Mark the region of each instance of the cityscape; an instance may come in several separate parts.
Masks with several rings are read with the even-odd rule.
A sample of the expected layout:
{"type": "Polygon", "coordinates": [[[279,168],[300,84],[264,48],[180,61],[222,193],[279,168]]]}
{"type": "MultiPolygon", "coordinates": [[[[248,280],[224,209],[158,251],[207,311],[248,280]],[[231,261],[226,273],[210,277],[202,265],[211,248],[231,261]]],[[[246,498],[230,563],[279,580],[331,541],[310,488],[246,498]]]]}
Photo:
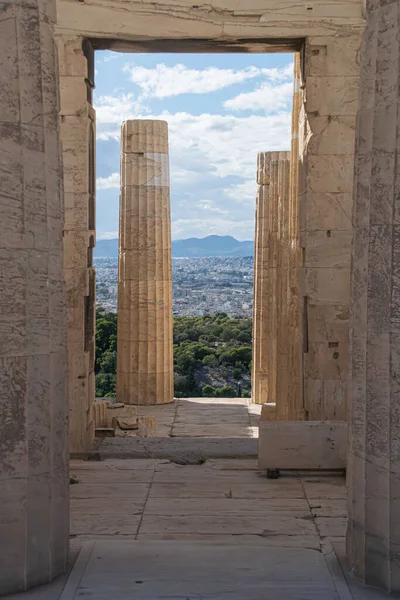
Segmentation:
{"type": "MultiPolygon", "coordinates": [[[[173,316],[199,316],[223,312],[232,317],[251,317],[253,300],[253,280],[254,260],[253,256],[235,257],[216,257],[182,258],[172,258],[173,294],[173,316]]],[[[118,282],[118,259],[114,257],[99,257],[95,259],[97,305],[110,312],[117,312],[118,282]]]]}

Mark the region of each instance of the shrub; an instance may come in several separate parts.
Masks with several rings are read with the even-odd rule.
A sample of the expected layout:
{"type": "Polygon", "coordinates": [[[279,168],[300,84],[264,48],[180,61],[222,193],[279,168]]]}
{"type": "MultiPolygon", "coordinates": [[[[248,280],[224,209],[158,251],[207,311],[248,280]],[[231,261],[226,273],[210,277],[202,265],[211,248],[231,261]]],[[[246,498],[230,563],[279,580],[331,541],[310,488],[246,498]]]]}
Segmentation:
{"type": "Polygon", "coordinates": [[[205,397],[216,397],[216,388],[210,385],[205,385],[202,389],[202,395],[205,397]]]}
{"type": "Polygon", "coordinates": [[[216,397],[236,397],[234,390],[231,386],[224,386],[216,389],[216,397]]]}

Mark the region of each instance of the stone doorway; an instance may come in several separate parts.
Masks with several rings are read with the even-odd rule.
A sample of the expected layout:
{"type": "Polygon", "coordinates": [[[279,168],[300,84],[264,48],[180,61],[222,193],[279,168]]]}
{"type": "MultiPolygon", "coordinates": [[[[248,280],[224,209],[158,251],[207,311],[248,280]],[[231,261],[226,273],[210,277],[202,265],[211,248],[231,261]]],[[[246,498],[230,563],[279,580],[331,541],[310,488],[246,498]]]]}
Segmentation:
{"type": "MultiPolygon", "coordinates": [[[[252,51],[298,50],[295,94],[301,101],[297,106],[297,114],[291,172],[299,182],[296,196],[299,202],[298,217],[290,243],[295,250],[295,280],[291,281],[289,294],[296,301],[290,308],[295,316],[291,331],[283,335],[295,345],[290,356],[275,342],[280,359],[276,364],[278,385],[287,382],[279,392],[284,400],[294,399],[291,419],[345,420],[348,340],[348,312],[351,224],[350,220],[355,117],[357,108],[357,89],[356,64],[360,32],[357,27],[342,40],[349,51],[348,67],[338,64],[341,48],[336,38],[297,40],[280,43],[255,41],[247,47],[252,51]],[[332,177],[326,177],[325,172],[328,163],[332,177]],[[306,85],[307,99],[303,93],[306,85]]],[[[82,230],[82,219],[77,226],[74,216],[79,208],[75,205],[70,209],[71,220],[64,239],[66,272],[71,274],[70,313],[73,327],[70,331],[70,378],[78,380],[79,385],[70,384],[71,448],[73,452],[84,452],[90,447],[94,429],[92,404],[94,399],[91,366],[92,358],[90,337],[94,331],[90,295],[94,279],[87,257],[91,257],[95,234],[93,229],[82,230]],[[80,343],[80,335],[73,338],[72,331],[80,326],[85,336],[84,359],[77,361],[75,346],[80,343]],[[86,307],[80,318],[76,301],[86,307]],[[77,430],[74,424],[75,418],[80,422],[77,430]],[[75,270],[68,270],[72,262],[75,270]]],[[[103,40],[66,36],[60,33],[58,38],[61,60],[61,90],[62,136],[67,140],[64,152],[68,160],[85,164],[84,158],[74,141],[79,135],[80,147],[87,157],[89,172],[91,168],[91,145],[95,116],[90,102],[95,48],[108,48],[122,51],[135,50],[159,51],[164,48],[178,52],[186,48],[179,42],[156,42],[138,45],[112,40],[103,40]],[[82,143],[85,134],[88,141],[82,143]]],[[[92,214],[93,193],[78,193],[85,189],[85,180],[69,179],[68,167],[64,175],[66,190],[72,189],[71,202],[81,202],[81,209],[92,214]]],[[[195,52],[210,47],[197,40],[190,48],[195,52]]],[[[216,44],[215,51],[219,52],[230,48],[216,44]]],[[[287,408],[283,408],[280,418],[287,418],[287,408]]],[[[268,409],[265,419],[275,418],[268,409]]],[[[236,51],[245,47],[247,42],[237,46],[236,51]]],[[[261,394],[261,403],[266,394],[261,394]]]]}

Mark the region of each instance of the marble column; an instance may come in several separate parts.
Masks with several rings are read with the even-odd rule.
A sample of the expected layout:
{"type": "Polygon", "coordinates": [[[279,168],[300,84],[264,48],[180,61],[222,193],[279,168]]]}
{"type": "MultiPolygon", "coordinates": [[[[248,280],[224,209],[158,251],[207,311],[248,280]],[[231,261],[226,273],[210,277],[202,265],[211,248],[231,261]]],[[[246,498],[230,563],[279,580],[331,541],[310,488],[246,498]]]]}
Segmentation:
{"type": "Polygon", "coordinates": [[[278,355],[278,335],[280,316],[280,302],[279,293],[281,289],[280,271],[279,266],[281,259],[281,236],[284,226],[284,215],[288,215],[289,193],[289,152],[268,152],[258,154],[258,174],[257,179],[259,186],[256,212],[255,263],[256,267],[254,288],[253,337],[253,402],[260,404],[267,404],[272,418],[276,418],[276,402],[278,355]]]}
{"type": "Polygon", "coordinates": [[[252,369],[252,401],[257,404],[262,404],[268,397],[268,346],[267,293],[268,285],[267,278],[269,274],[268,265],[268,212],[270,181],[270,158],[269,153],[259,153],[257,160],[257,182],[258,186],[256,202],[255,229],[254,274],[253,301],[253,346],[252,369]]]}
{"type": "Polygon", "coordinates": [[[0,2],[0,189],[0,510],[0,595],[24,590],[49,581],[67,569],[69,538],[69,498],[67,415],[67,365],[65,291],[63,279],[63,250],[62,243],[63,215],[58,118],[58,85],[54,31],[56,16],[56,0],[22,0],[18,2],[0,2]]]}
{"type": "MultiPolygon", "coordinates": [[[[303,341],[300,326],[300,314],[303,310],[303,298],[300,298],[299,281],[299,272],[302,262],[302,253],[299,243],[299,148],[299,123],[300,115],[303,104],[303,95],[301,83],[301,74],[300,53],[295,53],[294,58],[294,86],[292,108],[292,134],[290,160],[290,176],[288,230],[288,272],[286,294],[287,309],[285,330],[283,335],[287,338],[287,368],[286,373],[287,389],[283,390],[287,397],[288,410],[287,415],[288,420],[303,420],[307,417],[304,408],[303,381],[303,341]]],[[[279,396],[282,391],[278,390],[279,396]]]]}
{"type": "Polygon", "coordinates": [[[351,275],[350,352],[348,454],[349,521],[347,535],[347,555],[349,566],[355,574],[367,583],[394,593],[400,593],[400,283],[400,206],[399,202],[400,162],[399,112],[400,20],[400,0],[382,3],[367,0],[367,26],[361,51],[361,86],[356,138],[355,189],[353,218],[354,232],[351,275]]]}
{"type": "Polygon", "coordinates": [[[277,204],[278,208],[277,239],[277,258],[276,277],[277,281],[276,290],[277,307],[276,312],[277,317],[276,338],[276,371],[275,398],[277,418],[281,420],[288,418],[289,401],[288,396],[289,375],[288,370],[289,348],[290,341],[287,334],[288,316],[288,299],[289,271],[289,209],[290,199],[289,195],[290,187],[290,153],[286,152],[286,158],[279,160],[278,179],[278,195],[277,204]]]}
{"type": "Polygon", "coordinates": [[[129,404],[142,405],[165,404],[173,401],[173,353],[171,248],[168,127],[165,121],[138,120],[123,122],[121,137],[122,150],[121,163],[120,233],[119,240],[117,384],[117,401],[129,404]]]}

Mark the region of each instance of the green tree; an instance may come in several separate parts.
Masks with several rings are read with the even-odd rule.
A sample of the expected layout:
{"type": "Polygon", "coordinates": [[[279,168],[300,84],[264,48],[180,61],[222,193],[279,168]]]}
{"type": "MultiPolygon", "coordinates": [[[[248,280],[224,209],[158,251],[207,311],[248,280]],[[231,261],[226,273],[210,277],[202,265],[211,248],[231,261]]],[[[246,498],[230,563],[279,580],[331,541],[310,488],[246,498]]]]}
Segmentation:
{"type": "Polygon", "coordinates": [[[218,360],[214,354],[209,354],[203,358],[202,363],[205,366],[210,368],[214,368],[218,366],[218,360]]]}
{"type": "Polygon", "coordinates": [[[233,388],[230,386],[222,386],[224,387],[217,388],[216,391],[216,397],[235,397],[236,395],[233,388]]]}
{"type": "Polygon", "coordinates": [[[116,374],[116,351],[108,350],[103,353],[100,362],[100,368],[102,373],[116,374]]]}
{"type": "Polygon", "coordinates": [[[210,385],[205,385],[202,389],[202,396],[207,397],[216,397],[216,388],[210,385]]]}

